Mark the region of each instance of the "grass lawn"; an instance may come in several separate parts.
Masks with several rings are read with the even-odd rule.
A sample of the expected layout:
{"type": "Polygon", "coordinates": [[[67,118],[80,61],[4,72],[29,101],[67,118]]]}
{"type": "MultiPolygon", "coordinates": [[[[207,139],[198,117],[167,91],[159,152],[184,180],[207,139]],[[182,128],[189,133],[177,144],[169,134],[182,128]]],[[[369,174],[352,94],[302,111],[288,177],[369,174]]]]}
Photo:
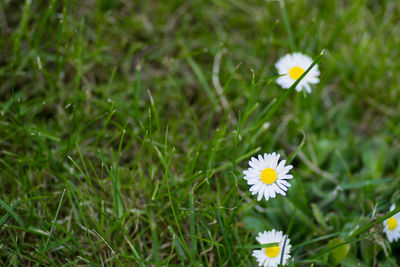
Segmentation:
{"type": "Polygon", "coordinates": [[[289,235],[291,247],[289,266],[398,266],[400,262],[400,241],[390,243],[383,231],[384,221],[400,210],[400,24],[400,2],[396,0],[311,1],[223,0],[140,0],[58,0],[43,1],[21,0],[0,0],[0,266],[258,266],[252,251],[261,247],[256,240],[257,233],[274,229],[289,235]],[[252,156],[275,152],[294,166],[287,195],[260,201],[250,191],[243,174],[252,156]],[[318,60],[320,83],[313,85],[311,94],[283,89],[277,84],[276,61],[287,53],[300,52],[318,60]],[[392,204],[396,204],[396,210],[388,214],[392,204]]]}

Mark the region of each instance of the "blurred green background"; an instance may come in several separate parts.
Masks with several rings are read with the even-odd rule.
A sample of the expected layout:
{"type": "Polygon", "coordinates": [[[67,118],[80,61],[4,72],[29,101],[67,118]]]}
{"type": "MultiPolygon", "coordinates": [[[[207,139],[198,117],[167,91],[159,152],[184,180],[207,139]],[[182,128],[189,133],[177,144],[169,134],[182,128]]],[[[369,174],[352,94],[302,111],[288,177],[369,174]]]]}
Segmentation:
{"type": "Polygon", "coordinates": [[[277,229],[289,234],[292,246],[290,265],[398,266],[400,243],[389,244],[379,223],[354,238],[353,233],[376,218],[387,213],[392,202],[399,206],[400,159],[399,77],[400,63],[400,2],[396,0],[312,1],[211,0],[167,1],[92,0],[84,1],[27,1],[0,0],[0,263],[5,266],[256,266],[251,251],[258,231],[277,229]],[[258,202],[250,194],[242,174],[251,156],[274,151],[292,159],[294,178],[287,197],[258,202]],[[293,91],[273,116],[268,116],[271,107],[285,92],[275,82],[277,75],[273,65],[284,54],[298,51],[315,58],[323,49],[327,51],[319,63],[321,81],[308,96],[293,91]],[[329,251],[330,244],[340,244],[342,239],[350,244],[329,251]]]}

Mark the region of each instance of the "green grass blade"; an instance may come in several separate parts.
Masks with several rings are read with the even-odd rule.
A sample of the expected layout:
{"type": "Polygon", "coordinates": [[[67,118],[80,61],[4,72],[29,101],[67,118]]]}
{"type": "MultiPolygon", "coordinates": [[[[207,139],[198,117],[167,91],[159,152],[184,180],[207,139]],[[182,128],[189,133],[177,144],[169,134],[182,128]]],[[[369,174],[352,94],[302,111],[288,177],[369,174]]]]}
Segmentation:
{"type": "Polygon", "coordinates": [[[286,10],[285,4],[285,0],[281,0],[279,1],[280,5],[280,8],[282,16],[282,17],[285,27],[289,41],[290,46],[292,50],[292,51],[296,51],[296,47],[293,34],[290,23],[289,17],[286,10]]]}
{"type": "Polygon", "coordinates": [[[49,235],[47,239],[44,247],[42,251],[45,253],[52,234],[54,230],[54,226],[56,222],[59,212],[60,211],[63,200],[66,191],[65,187],[64,189],[60,199],[56,213],[54,219],[53,219],[49,235]]]}
{"type": "Polygon", "coordinates": [[[11,207],[1,199],[0,200],[0,204],[5,210],[6,208],[7,213],[11,216],[17,221],[20,226],[25,227],[25,225],[21,218],[19,216],[14,210],[12,207],[11,207]]]}

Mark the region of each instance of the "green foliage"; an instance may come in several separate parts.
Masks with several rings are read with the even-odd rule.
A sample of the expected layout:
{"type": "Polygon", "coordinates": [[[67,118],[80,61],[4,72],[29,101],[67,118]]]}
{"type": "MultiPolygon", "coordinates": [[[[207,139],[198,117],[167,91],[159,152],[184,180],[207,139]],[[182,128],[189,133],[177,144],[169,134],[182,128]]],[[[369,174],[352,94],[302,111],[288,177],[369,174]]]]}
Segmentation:
{"type": "Polygon", "coordinates": [[[344,244],[343,240],[339,238],[334,238],[336,239],[333,239],[328,242],[328,246],[335,247],[335,248],[330,251],[328,257],[328,262],[332,264],[334,266],[336,266],[343,261],[343,260],[347,255],[350,249],[350,245],[348,244],[344,244]]]}
{"type": "Polygon", "coordinates": [[[274,228],[289,234],[292,246],[290,265],[332,265],[340,262],[344,266],[396,266],[400,260],[399,243],[389,244],[382,232],[382,222],[392,202],[399,206],[400,159],[399,76],[400,5],[394,0],[317,1],[263,1],[216,0],[210,1],[132,1],[120,0],[0,1],[0,266],[15,266],[255,266],[255,260],[251,255],[257,232],[274,228]],[[274,150],[294,164],[292,185],[286,197],[258,202],[250,193],[242,172],[251,156],[274,150]],[[274,64],[282,55],[296,50],[316,58],[324,48],[327,52],[320,61],[321,81],[308,96],[278,88],[274,64]],[[346,245],[332,249],[333,240],[344,240],[346,245]]]}

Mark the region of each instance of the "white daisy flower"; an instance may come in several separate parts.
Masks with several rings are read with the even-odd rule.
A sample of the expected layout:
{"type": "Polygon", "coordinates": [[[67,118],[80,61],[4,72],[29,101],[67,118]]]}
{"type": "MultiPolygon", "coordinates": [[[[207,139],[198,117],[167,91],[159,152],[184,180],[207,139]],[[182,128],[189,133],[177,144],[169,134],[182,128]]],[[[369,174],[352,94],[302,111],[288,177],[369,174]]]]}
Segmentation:
{"type": "Polygon", "coordinates": [[[257,241],[261,244],[278,243],[278,246],[267,247],[259,250],[253,250],[252,255],[257,258],[258,266],[271,267],[275,267],[279,265],[282,257],[282,264],[285,265],[290,257],[290,251],[291,245],[289,244],[290,240],[285,234],[284,237],[281,231],[270,230],[272,231],[266,231],[258,234],[257,241]]]}
{"type": "MultiPolygon", "coordinates": [[[[393,216],[389,218],[384,221],[384,227],[383,232],[386,233],[389,242],[397,241],[400,237],[400,212],[398,213],[397,213],[393,216]]],[[[395,204],[392,204],[390,211],[393,211],[395,208],[395,204]]]]}
{"type": "Polygon", "coordinates": [[[286,160],[283,160],[278,163],[280,156],[281,155],[274,153],[269,154],[265,153],[264,156],[258,154],[258,159],[252,157],[249,163],[249,169],[243,171],[245,179],[249,185],[252,185],[249,190],[252,192],[252,195],[258,194],[257,200],[260,201],[262,199],[263,195],[267,201],[271,198],[275,198],[277,193],[281,194],[285,196],[286,194],[285,192],[290,185],[286,180],[294,178],[291,174],[288,174],[289,170],[294,167],[290,165],[285,166],[286,160]]]}
{"type": "MultiPolygon", "coordinates": [[[[278,74],[281,75],[276,81],[283,89],[289,88],[310,66],[313,62],[311,58],[307,56],[300,53],[294,53],[292,54],[287,54],[278,60],[275,66],[278,70],[278,74]]],[[[315,84],[319,82],[319,78],[320,73],[317,65],[315,65],[302,80],[298,84],[295,89],[299,92],[303,89],[310,94],[311,90],[310,84],[315,84]]]]}

